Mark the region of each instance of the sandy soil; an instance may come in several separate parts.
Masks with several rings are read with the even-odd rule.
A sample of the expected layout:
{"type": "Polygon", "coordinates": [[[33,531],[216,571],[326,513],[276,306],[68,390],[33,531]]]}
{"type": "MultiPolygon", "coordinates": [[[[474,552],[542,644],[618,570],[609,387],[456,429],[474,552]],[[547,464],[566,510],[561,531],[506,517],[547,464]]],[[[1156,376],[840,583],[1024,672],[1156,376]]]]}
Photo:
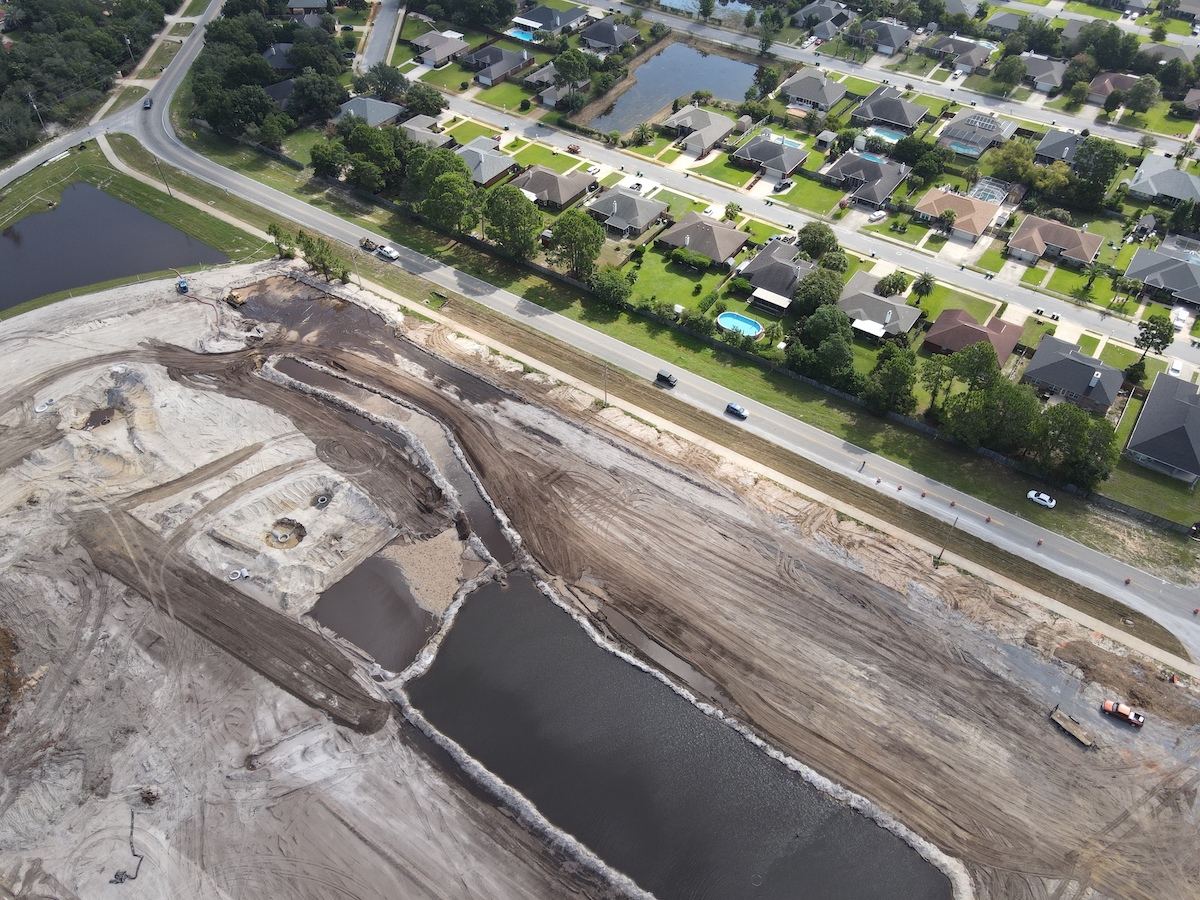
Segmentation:
{"type": "MultiPolygon", "coordinates": [[[[14,634],[23,679],[4,741],[0,831],[0,882],[16,895],[108,896],[111,873],[135,865],[128,848],[130,807],[144,872],[158,896],[546,897],[603,892],[453,778],[393,723],[368,736],[328,721],[293,683],[284,690],[167,613],[187,574],[303,631],[296,611],[338,573],[381,547],[404,566],[421,601],[436,609],[467,573],[450,505],[413,455],[350,424],[327,403],[261,377],[262,362],[286,353],[317,362],[446,422],[543,575],[606,602],[719,686],[755,731],[870,800],[965,865],[980,898],[1190,898],[1200,895],[1200,840],[1196,839],[1200,706],[1195,685],[1164,682],[1157,666],[949,566],[935,571],[906,544],[785,491],[778,485],[497,356],[441,326],[409,322],[405,336],[464,367],[430,376],[424,351],[343,305],[279,278],[260,282],[246,311],[286,323],[246,350],[231,337],[249,330],[226,314],[220,356],[213,353],[213,312],[163,296],[129,297],[120,325],[93,324],[116,298],[52,307],[13,323],[0,364],[10,389],[0,406],[0,623],[14,634]],[[146,429],[198,435],[194,454],[186,441],[126,430],[127,444],[68,427],[92,406],[100,367],[131,366],[172,401],[146,429]],[[327,528],[299,502],[317,472],[354,498],[327,528]],[[1130,732],[1094,712],[1113,693],[1136,699],[1153,717],[1144,732],[1130,732]],[[1050,725],[1045,714],[1061,702],[1098,734],[1100,749],[1087,753],[1050,725]],[[278,516],[314,526],[288,552],[262,543],[278,516]],[[32,407],[52,389],[79,413],[52,426],[32,407]],[[249,581],[217,582],[220,562],[266,573],[249,581]],[[80,335],[63,354],[45,352],[54,335],[80,335]],[[95,523],[102,512],[121,525],[111,536],[95,523]],[[137,593],[97,570],[97,562],[137,587],[137,593]],[[151,784],[163,793],[150,807],[140,797],[151,784]],[[145,537],[120,547],[133,522],[145,537]],[[360,518],[368,536],[350,540],[360,518]]],[[[149,413],[126,395],[124,414],[141,422],[149,413]]],[[[263,646],[263,656],[289,657],[289,647],[263,646]]]]}

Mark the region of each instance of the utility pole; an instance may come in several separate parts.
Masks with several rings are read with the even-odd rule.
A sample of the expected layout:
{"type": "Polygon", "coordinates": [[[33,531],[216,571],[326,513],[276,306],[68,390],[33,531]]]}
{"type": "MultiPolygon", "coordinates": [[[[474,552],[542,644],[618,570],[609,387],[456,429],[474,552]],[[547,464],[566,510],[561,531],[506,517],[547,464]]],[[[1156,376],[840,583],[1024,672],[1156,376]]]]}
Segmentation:
{"type": "Polygon", "coordinates": [[[604,406],[607,407],[608,406],[607,395],[607,390],[608,372],[609,364],[607,360],[605,361],[604,376],[604,406]]]}
{"type": "Polygon", "coordinates": [[[934,561],[935,568],[940,564],[950,537],[950,536],[955,528],[959,517],[956,516],[948,531],[941,550],[934,561]]]}
{"type": "Polygon", "coordinates": [[[170,198],[173,199],[173,195],[163,172],[157,156],[152,155],[152,159],[154,160],[156,167],[167,191],[170,198]]]}
{"type": "Polygon", "coordinates": [[[31,92],[27,92],[28,99],[34,111],[38,118],[42,130],[45,130],[44,122],[31,92]]]}
{"type": "Polygon", "coordinates": [[[363,284],[360,271],[359,272],[358,257],[358,249],[352,249],[352,258],[354,265],[356,274],[359,282],[360,288],[362,288],[363,284]]]}
{"type": "Polygon", "coordinates": [[[131,60],[131,76],[137,64],[132,52],[131,47],[131,43],[127,35],[123,35],[124,41],[131,60]]]}

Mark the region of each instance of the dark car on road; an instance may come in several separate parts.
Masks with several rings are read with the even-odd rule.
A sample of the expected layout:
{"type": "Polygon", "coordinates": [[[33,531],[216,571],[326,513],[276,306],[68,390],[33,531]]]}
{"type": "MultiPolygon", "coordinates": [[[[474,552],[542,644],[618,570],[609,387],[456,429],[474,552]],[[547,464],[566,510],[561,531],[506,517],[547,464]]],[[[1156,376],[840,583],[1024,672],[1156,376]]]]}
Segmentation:
{"type": "Polygon", "coordinates": [[[736,417],[743,420],[747,419],[748,415],[746,409],[736,402],[729,402],[725,409],[726,414],[736,417]]]}
{"type": "Polygon", "coordinates": [[[676,386],[678,379],[674,374],[666,370],[659,370],[656,375],[656,382],[663,385],[670,387],[676,386]]]}

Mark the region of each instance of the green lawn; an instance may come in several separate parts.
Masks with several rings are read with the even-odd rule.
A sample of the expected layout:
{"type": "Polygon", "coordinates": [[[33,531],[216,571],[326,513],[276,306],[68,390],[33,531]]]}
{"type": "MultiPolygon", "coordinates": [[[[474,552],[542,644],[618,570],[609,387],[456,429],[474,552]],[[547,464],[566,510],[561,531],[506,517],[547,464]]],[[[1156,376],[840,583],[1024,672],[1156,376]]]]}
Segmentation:
{"type": "Polygon", "coordinates": [[[493,137],[498,133],[496,127],[470,120],[463,120],[447,129],[447,133],[451,134],[459,144],[465,145],[475,138],[481,136],[493,137]]]}
{"type": "Polygon", "coordinates": [[[857,94],[863,97],[869,96],[882,85],[878,83],[848,75],[841,79],[841,83],[845,86],[849,93],[857,94]]]}
{"type": "Polygon", "coordinates": [[[1029,316],[1026,320],[1020,342],[1024,347],[1037,347],[1043,336],[1047,334],[1053,335],[1056,331],[1058,325],[1047,318],[1035,316],[1029,316]]]}
{"type": "Polygon", "coordinates": [[[1179,523],[1189,525],[1197,519],[1197,497],[1184,482],[1148,469],[1123,458],[1109,477],[1097,491],[1103,495],[1141,509],[1148,509],[1163,517],[1179,523]]]}
{"type": "Polygon", "coordinates": [[[536,109],[535,100],[535,94],[515,82],[501,82],[480,92],[475,99],[495,107],[504,109],[516,115],[528,115],[536,109]],[[530,109],[522,112],[519,107],[523,100],[530,100],[530,109]]]}
{"type": "Polygon", "coordinates": [[[441,68],[427,72],[419,78],[423,82],[455,92],[460,91],[460,84],[465,82],[469,85],[473,83],[474,74],[456,62],[441,68]]]}
{"type": "Polygon", "coordinates": [[[1002,252],[1005,246],[1004,242],[999,239],[993,239],[992,243],[979,259],[976,264],[981,268],[993,272],[999,272],[1007,261],[1007,259],[1002,252]]]}
{"type": "Polygon", "coordinates": [[[184,22],[174,25],[169,32],[169,36],[184,37],[189,36],[195,28],[195,24],[191,22],[184,22]]]}
{"type": "Polygon", "coordinates": [[[139,71],[139,77],[148,78],[156,77],[173,59],[181,48],[183,44],[170,41],[161,43],[150,58],[139,71]]]}
{"type": "Polygon", "coordinates": [[[947,81],[952,71],[944,68],[939,68],[932,73],[929,77],[933,80],[939,82],[943,82],[947,81]]]}
{"type": "Polygon", "coordinates": [[[665,150],[658,159],[663,164],[668,165],[676,160],[684,152],[680,149],[676,148],[665,150]]]}
{"type": "MultiPolygon", "coordinates": [[[[1076,298],[1076,291],[1082,289],[1086,283],[1087,278],[1076,270],[1064,266],[1060,266],[1055,268],[1046,288],[1066,296],[1076,298]]],[[[1094,281],[1088,295],[1090,302],[1106,304],[1115,297],[1115,292],[1112,287],[1110,278],[1100,277],[1094,281]]]]}
{"type": "Polygon", "coordinates": [[[795,186],[783,194],[781,199],[785,202],[819,214],[826,214],[835,207],[838,202],[844,195],[844,191],[831,187],[807,177],[801,177],[796,180],[795,186]]]}
{"type": "MultiPolygon", "coordinates": [[[[633,290],[632,299],[639,297],[684,306],[692,310],[698,309],[700,301],[710,292],[718,290],[726,275],[715,267],[710,267],[702,272],[671,262],[666,254],[653,246],[644,253],[633,290]],[[700,286],[699,292],[694,291],[696,284],[700,286]]],[[[623,271],[628,272],[636,265],[632,261],[623,271]]]]}
{"type": "Polygon", "coordinates": [[[924,76],[937,64],[936,60],[921,53],[914,53],[906,59],[902,59],[898,62],[890,64],[884,67],[887,71],[924,76]]]}
{"type": "Polygon", "coordinates": [[[351,11],[348,7],[342,6],[336,9],[335,14],[339,25],[348,25],[361,26],[365,25],[371,10],[370,6],[360,12],[351,11]]]}
{"type": "Polygon", "coordinates": [[[913,222],[902,222],[907,227],[904,232],[890,230],[891,223],[900,219],[886,219],[878,223],[866,226],[863,230],[876,233],[894,240],[905,242],[916,246],[927,234],[930,228],[924,224],[913,222]]]}
{"type": "Polygon", "coordinates": [[[625,177],[624,172],[612,172],[601,179],[601,185],[605,187],[611,187],[615,185],[625,177]]]}
{"type": "Polygon", "coordinates": [[[399,39],[401,41],[409,41],[432,30],[432,26],[427,22],[421,19],[406,15],[399,39]]]}
{"type": "Polygon", "coordinates": [[[753,172],[732,164],[727,154],[719,154],[715,160],[693,170],[695,172],[737,187],[742,187],[754,176],[753,172]]]}
{"type": "Polygon", "coordinates": [[[648,144],[642,145],[631,145],[629,149],[639,155],[651,158],[655,157],[673,142],[674,138],[661,134],[657,134],[648,144]]]}
{"type": "Polygon", "coordinates": [[[1084,333],[1077,339],[1077,344],[1082,352],[1088,356],[1094,357],[1100,341],[1100,337],[1092,334],[1084,333]]]}
{"type": "Polygon", "coordinates": [[[1122,18],[1122,10],[1096,6],[1076,0],[1068,0],[1063,7],[1063,11],[1077,13],[1094,18],[1112,20],[1118,20],[1122,18]]]}
{"type": "Polygon", "coordinates": [[[753,219],[747,219],[744,223],[740,225],[740,230],[751,234],[754,242],[761,245],[766,243],[772,235],[780,234],[784,232],[778,227],[753,219]]]}
{"type": "MultiPolygon", "coordinates": [[[[1099,358],[1110,365],[1123,370],[1136,361],[1141,356],[1140,352],[1109,341],[1106,345],[1099,358]]],[[[1147,356],[1147,370],[1152,357],[1147,356]]]]}
{"type": "Polygon", "coordinates": [[[314,128],[305,128],[289,134],[285,139],[281,150],[290,157],[308,166],[311,162],[311,148],[318,143],[323,143],[326,139],[322,131],[314,128]]]}
{"type": "MultiPolygon", "coordinates": [[[[935,115],[939,114],[941,109],[948,101],[931,95],[919,94],[914,97],[907,98],[913,102],[927,108],[935,115]]],[[[953,103],[952,106],[957,106],[957,103],[953,103]]]]}
{"type": "Polygon", "coordinates": [[[201,15],[210,3],[210,0],[191,0],[186,9],[182,15],[188,17],[192,17],[201,15]]]}
{"type": "Polygon", "coordinates": [[[535,164],[539,164],[561,173],[569,170],[579,162],[579,158],[569,154],[559,153],[542,145],[532,144],[515,154],[514,158],[523,165],[527,166],[535,164]]]}
{"type": "Polygon", "coordinates": [[[1116,430],[1118,445],[1123,451],[1127,445],[1138,415],[1145,401],[1131,395],[1128,399],[1116,430]]]}
{"type": "Polygon", "coordinates": [[[1143,129],[1158,134],[1171,136],[1180,133],[1189,133],[1196,124],[1194,120],[1180,118],[1170,115],[1170,102],[1162,101],[1144,114],[1136,114],[1127,112],[1122,116],[1121,125],[1143,129]]]}
{"type": "Polygon", "coordinates": [[[966,311],[982,324],[988,320],[998,307],[993,301],[965,294],[939,283],[930,295],[921,300],[921,308],[925,310],[929,320],[934,322],[943,310],[953,308],[962,309],[966,311]]]}
{"type": "Polygon", "coordinates": [[[1042,285],[1045,280],[1048,270],[1041,266],[1030,266],[1020,279],[1022,283],[1036,287],[1042,285]]]}
{"type": "Polygon", "coordinates": [[[1147,16],[1142,16],[1139,20],[1140,23],[1145,23],[1147,28],[1151,30],[1156,26],[1161,24],[1167,33],[1183,36],[1190,36],[1191,32],[1191,22],[1186,20],[1172,17],[1163,17],[1159,14],[1147,21],[1147,16]]]}
{"type": "Polygon", "coordinates": [[[658,191],[652,199],[668,203],[668,213],[677,220],[690,211],[695,211],[699,212],[706,208],[708,204],[701,201],[696,201],[682,195],[664,189],[658,191]]]}

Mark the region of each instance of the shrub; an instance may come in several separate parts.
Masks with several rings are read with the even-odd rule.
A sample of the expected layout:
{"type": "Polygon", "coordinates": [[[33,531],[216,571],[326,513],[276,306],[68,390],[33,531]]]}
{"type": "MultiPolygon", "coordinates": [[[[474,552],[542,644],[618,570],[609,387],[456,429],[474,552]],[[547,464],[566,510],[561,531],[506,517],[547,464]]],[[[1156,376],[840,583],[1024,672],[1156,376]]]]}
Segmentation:
{"type": "Polygon", "coordinates": [[[739,276],[732,279],[728,285],[728,290],[735,293],[742,294],[748,294],[752,292],[753,288],[752,284],[748,279],[739,276]]]}
{"type": "Polygon", "coordinates": [[[696,283],[693,287],[692,294],[694,296],[699,296],[702,290],[702,286],[700,283],[696,283]]]}
{"type": "Polygon", "coordinates": [[[672,262],[691,268],[699,270],[705,269],[711,264],[711,260],[706,256],[697,252],[684,248],[678,248],[671,252],[670,258],[672,262]]]}
{"type": "Polygon", "coordinates": [[[531,103],[529,98],[523,98],[520,103],[519,107],[521,111],[528,111],[531,107],[531,103]]]}
{"type": "Polygon", "coordinates": [[[465,91],[469,89],[470,85],[469,81],[462,81],[460,84],[460,90],[465,91]]]}
{"type": "Polygon", "coordinates": [[[718,316],[727,311],[727,305],[724,301],[718,300],[712,308],[713,314],[714,316],[718,316]]]}

